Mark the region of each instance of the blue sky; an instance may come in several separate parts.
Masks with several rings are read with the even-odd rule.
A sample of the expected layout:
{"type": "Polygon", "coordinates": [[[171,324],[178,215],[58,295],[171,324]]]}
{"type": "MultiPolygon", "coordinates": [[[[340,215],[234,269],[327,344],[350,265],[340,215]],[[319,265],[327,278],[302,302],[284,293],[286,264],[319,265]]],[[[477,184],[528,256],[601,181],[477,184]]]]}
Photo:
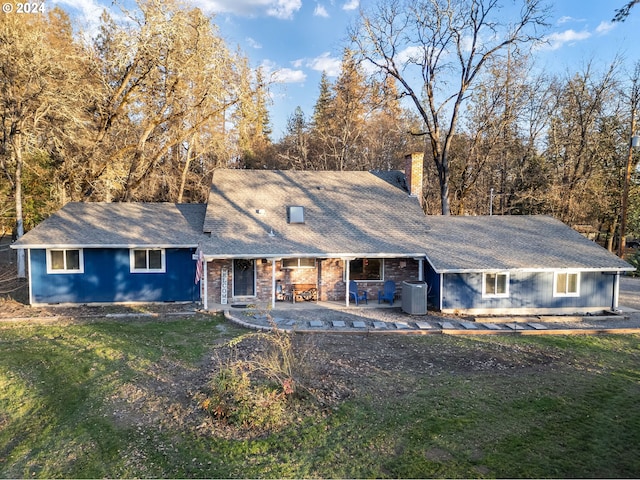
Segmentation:
{"type": "MultiPolygon", "coordinates": [[[[307,116],[311,115],[318,94],[320,74],[324,71],[333,79],[338,73],[348,25],[357,19],[360,7],[366,7],[372,0],[184,0],[215,16],[214,20],[230,47],[238,46],[250,59],[253,66],[261,66],[279,82],[272,89],[271,115],[274,141],[280,138],[286,127],[287,119],[299,105],[307,116]]],[[[619,54],[629,69],[640,59],[640,4],[634,8],[625,23],[611,23],[615,10],[625,4],[627,0],[555,0],[551,2],[550,26],[546,46],[537,50],[535,56],[536,68],[562,73],[580,71],[589,62],[604,69],[619,54]]],[[[113,8],[111,0],[46,0],[50,4],[57,4],[81,21],[87,30],[91,30],[96,23],[103,8],[113,8]]]]}

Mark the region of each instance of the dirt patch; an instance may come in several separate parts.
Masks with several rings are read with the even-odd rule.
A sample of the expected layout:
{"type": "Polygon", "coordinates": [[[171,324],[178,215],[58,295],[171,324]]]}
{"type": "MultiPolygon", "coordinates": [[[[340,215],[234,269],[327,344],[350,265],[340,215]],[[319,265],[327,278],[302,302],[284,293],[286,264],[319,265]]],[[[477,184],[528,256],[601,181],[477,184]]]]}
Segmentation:
{"type": "MultiPolygon", "coordinates": [[[[468,339],[453,337],[401,337],[354,335],[313,335],[295,334],[293,341],[296,363],[296,379],[304,396],[304,401],[295,401],[291,406],[291,416],[300,418],[309,413],[319,414],[330,411],[349,398],[368,398],[375,402],[402,402],[405,397],[420,387],[418,383],[423,380],[432,381],[445,374],[468,375],[502,372],[507,376],[523,371],[539,371],[558,368],[564,363],[560,352],[553,350],[541,353],[540,346],[534,353],[524,346],[504,345],[489,343],[470,348],[468,339]]],[[[188,367],[166,358],[157,362],[145,377],[124,385],[107,402],[104,413],[112,418],[115,423],[148,432],[148,427],[163,429],[182,429],[187,427],[204,435],[229,438],[248,438],[266,433],[262,431],[245,430],[215,419],[202,410],[201,403],[207,394],[211,380],[227,360],[256,359],[268,348],[260,334],[250,334],[240,342],[225,343],[215,346],[197,367],[188,367]]]]}

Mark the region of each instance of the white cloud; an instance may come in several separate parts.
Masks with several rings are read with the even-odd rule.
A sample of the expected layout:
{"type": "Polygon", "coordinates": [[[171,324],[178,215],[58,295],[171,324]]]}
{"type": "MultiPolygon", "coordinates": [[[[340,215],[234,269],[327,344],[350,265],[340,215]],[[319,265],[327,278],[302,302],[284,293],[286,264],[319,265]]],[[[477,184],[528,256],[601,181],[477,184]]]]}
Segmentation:
{"type": "Polygon", "coordinates": [[[341,67],[341,58],[331,57],[330,52],[326,52],[318,57],[306,61],[306,65],[316,71],[322,72],[326,72],[327,76],[334,77],[339,75],[341,67]]]}
{"type": "Polygon", "coordinates": [[[304,83],[306,79],[306,74],[300,70],[296,70],[288,68],[282,68],[272,72],[270,77],[274,82],[279,83],[304,83]]]}
{"type": "Polygon", "coordinates": [[[203,11],[210,13],[231,13],[244,16],[253,17],[265,15],[283,19],[291,19],[296,12],[299,11],[302,5],[302,0],[193,0],[203,11]]]}
{"type": "Polygon", "coordinates": [[[586,19],[582,19],[569,16],[561,16],[556,22],[556,24],[560,25],[568,23],[584,23],[586,19]]]}
{"type": "Polygon", "coordinates": [[[577,32],[571,29],[561,32],[554,33],[545,38],[546,44],[543,48],[552,50],[556,50],[560,48],[566,44],[571,44],[580,41],[585,40],[591,37],[591,32],[586,31],[577,32]]]}
{"type": "Polygon", "coordinates": [[[280,68],[273,62],[269,60],[262,61],[261,67],[267,78],[271,81],[277,83],[304,83],[306,79],[306,75],[301,69],[280,68]]]}
{"type": "MultiPolygon", "coordinates": [[[[79,23],[84,31],[83,35],[88,38],[97,36],[101,16],[106,7],[100,4],[95,0],[51,0],[54,5],[58,5],[62,8],[73,13],[77,12],[77,18],[79,23]]],[[[110,13],[115,20],[119,19],[118,12],[111,8],[110,13]]]]}
{"type": "Polygon", "coordinates": [[[608,33],[610,31],[615,28],[616,25],[612,22],[606,21],[602,21],[596,28],[596,33],[603,35],[608,33]]]}
{"type": "Polygon", "coordinates": [[[418,46],[413,46],[409,47],[400,52],[398,56],[398,60],[402,63],[409,62],[419,62],[423,60],[424,54],[424,49],[418,46]]]}
{"type": "Polygon", "coordinates": [[[254,49],[262,49],[262,44],[261,44],[257,41],[251,37],[247,37],[246,40],[246,41],[249,46],[250,47],[254,49]]]}
{"type": "Polygon", "coordinates": [[[300,9],[302,5],[302,0],[276,0],[267,10],[267,14],[274,17],[283,19],[287,19],[292,18],[294,13],[300,9]]]}
{"type": "Polygon", "coordinates": [[[329,18],[329,15],[326,9],[323,5],[319,4],[317,4],[314,12],[314,16],[324,17],[325,18],[329,18]]]}
{"type": "Polygon", "coordinates": [[[347,0],[341,9],[348,11],[352,10],[356,10],[359,6],[359,0],[347,0]]]}

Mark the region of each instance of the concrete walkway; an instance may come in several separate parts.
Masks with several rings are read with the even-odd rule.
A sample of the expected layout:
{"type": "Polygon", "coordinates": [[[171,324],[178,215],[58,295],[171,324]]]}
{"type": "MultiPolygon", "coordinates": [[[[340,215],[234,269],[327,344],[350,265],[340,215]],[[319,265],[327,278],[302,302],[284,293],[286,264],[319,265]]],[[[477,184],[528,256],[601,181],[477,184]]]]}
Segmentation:
{"type": "Polygon", "coordinates": [[[305,333],[351,333],[384,334],[449,334],[456,335],[471,334],[475,335],[490,334],[564,334],[629,333],[640,333],[640,311],[625,309],[620,314],[610,315],[563,316],[482,317],[438,316],[434,315],[414,316],[402,312],[400,308],[394,309],[369,309],[358,311],[321,310],[315,309],[293,311],[275,310],[268,312],[251,309],[228,309],[223,312],[228,320],[246,328],[261,330],[269,330],[276,328],[285,331],[305,333]]]}
{"type": "Polygon", "coordinates": [[[398,334],[449,334],[453,335],[512,334],[532,335],[551,334],[566,334],[640,333],[640,278],[623,277],[621,282],[620,303],[622,307],[614,314],[568,316],[461,316],[430,314],[422,316],[410,315],[403,312],[400,305],[389,308],[359,308],[354,306],[347,308],[306,308],[300,309],[288,308],[286,303],[273,310],[248,308],[224,308],[224,314],[228,320],[246,328],[261,330],[276,328],[286,331],[313,333],[398,334]]]}
{"type": "Polygon", "coordinates": [[[499,334],[544,335],[596,334],[601,333],[640,334],[640,278],[622,277],[620,281],[620,310],[614,314],[571,316],[546,316],[478,317],[430,314],[421,316],[404,314],[400,304],[380,309],[373,301],[367,308],[352,307],[347,308],[334,305],[329,308],[291,308],[286,304],[279,304],[275,310],[243,308],[222,308],[227,319],[243,327],[260,330],[270,330],[275,327],[285,331],[312,333],[401,334],[419,335],[430,334],[469,335],[494,335],[499,334]]]}

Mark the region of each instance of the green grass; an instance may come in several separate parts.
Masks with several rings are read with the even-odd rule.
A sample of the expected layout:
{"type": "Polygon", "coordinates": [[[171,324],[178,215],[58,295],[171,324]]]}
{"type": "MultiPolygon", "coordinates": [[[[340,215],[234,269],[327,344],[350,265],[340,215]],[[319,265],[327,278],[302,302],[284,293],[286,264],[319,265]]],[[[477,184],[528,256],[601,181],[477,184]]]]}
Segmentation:
{"type": "Polygon", "coordinates": [[[229,326],[219,316],[156,321],[108,320],[81,325],[54,326],[21,324],[0,326],[0,476],[41,478],[156,477],[292,478],[529,477],[640,477],[640,349],[638,336],[451,337],[445,336],[410,337],[401,340],[415,350],[429,352],[447,351],[447,359],[499,359],[501,367],[436,368],[419,373],[397,370],[368,372],[370,385],[379,385],[381,393],[355,388],[352,396],[334,408],[300,417],[281,431],[249,439],[201,431],[192,424],[138,422],[134,419],[118,420],[109,410],[120,402],[136,402],[121,395],[149,384],[160,361],[195,372],[217,343],[247,333],[229,326]]]}

